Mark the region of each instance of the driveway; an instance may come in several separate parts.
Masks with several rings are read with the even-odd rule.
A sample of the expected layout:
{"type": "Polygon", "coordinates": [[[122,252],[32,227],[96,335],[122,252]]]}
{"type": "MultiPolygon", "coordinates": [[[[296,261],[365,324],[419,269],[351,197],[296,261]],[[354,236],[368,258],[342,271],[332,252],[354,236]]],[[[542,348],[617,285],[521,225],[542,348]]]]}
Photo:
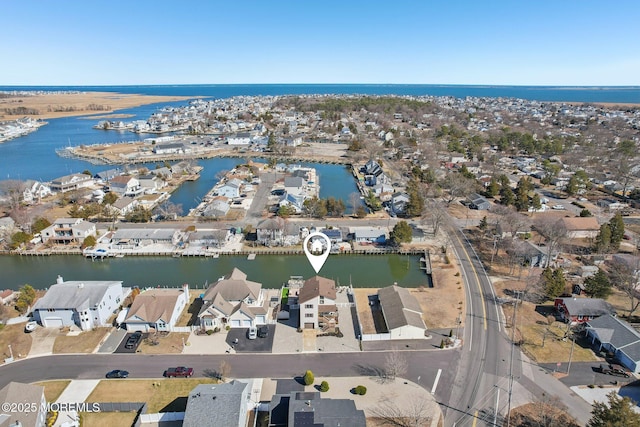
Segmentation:
{"type": "Polygon", "coordinates": [[[247,337],[247,328],[233,328],[228,331],[226,339],[226,343],[238,353],[269,353],[272,351],[274,332],[275,334],[275,325],[268,325],[269,331],[267,338],[257,338],[250,341],[247,337]],[[234,342],[237,338],[237,344],[234,342]]]}
{"type": "Polygon", "coordinates": [[[32,338],[32,345],[28,356],[31,357],[47,355],[52,354],[55,340],[61,333],[59,328],[46,328],[38,326],[31,334],[32,338]]]}
{"type": "Polygon", "coordinates": [[[126,333],[126,334],[114,352],[115,353],[134,353],[136,352],[138,347],[149,335],[148,333],[142,333],[141,337],[135,345],[131,348],[125,348],[126,343],[128,339],[134,333],[126,333]]]}
{"type": "Polygon", "coordinates": [[[119,346],[123,339],[127,334],[126,329],[117,329],[112,332],[102,346],[99,348],[98,353],[113,353],[119,346]]]}

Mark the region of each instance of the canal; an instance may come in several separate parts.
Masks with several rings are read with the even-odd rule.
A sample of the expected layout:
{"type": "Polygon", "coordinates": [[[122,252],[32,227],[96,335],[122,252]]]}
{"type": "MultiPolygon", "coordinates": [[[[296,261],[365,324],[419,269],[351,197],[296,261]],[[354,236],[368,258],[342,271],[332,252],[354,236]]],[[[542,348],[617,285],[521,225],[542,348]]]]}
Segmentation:
{"type": "MultiPolygon", "coordinates": [[[[206,282],[210,283],[227,274],[235,267],[245,272],[250,280],[262,283],[264,288],[278,288],[292,275],[309,277],[316,275],[304,255],[259,255],[251,261],[245,256],[222,256],[218,258],[126,257],[92,261],[79,255],[55,255],[51,256],[0,256],[0,270],[2,274],[0,289],[17,289],[24,284],[29,284],[38,289],[44,289],[55,283],[58,274],[66,280],[121,280],[125,286],[165,286],[174,287],[186,283],[195,288],[202,288],[206,282]]],[[[351,284],[355,287],[382,287],[391,285],[395,282],[404,287],[428,286],[427,275],[419,269],[419,257],[394,254],[384,255],[331,255],[320,272],[321,276],[333,279],[341,285],[351,284]]]]}

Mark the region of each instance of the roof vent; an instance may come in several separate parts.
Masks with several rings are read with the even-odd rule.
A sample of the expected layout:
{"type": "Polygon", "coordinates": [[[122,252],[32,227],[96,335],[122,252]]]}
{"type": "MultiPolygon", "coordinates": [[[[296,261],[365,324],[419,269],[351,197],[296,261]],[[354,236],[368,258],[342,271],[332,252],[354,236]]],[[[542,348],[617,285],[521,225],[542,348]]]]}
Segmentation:
{"type": "Polygon", "coordinates": [[[82,282],[78,284],[78,288],[80,289],[84,288],[84,282],[83,284],[82,282]]]}
{"type": "Polygon", "coordinates": [[[64,282],[63,278],[61,277],[63,276],[58,275],[56,281],[57,284],[60,284],[64,282]]]}

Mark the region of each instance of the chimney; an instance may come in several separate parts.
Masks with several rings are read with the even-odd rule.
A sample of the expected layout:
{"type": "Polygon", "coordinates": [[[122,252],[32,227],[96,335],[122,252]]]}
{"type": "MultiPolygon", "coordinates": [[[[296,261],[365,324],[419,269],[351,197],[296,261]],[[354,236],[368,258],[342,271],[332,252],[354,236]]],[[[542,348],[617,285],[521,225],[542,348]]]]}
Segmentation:
{"type": "Polygon", "coordinates": [[[64,281],[62,277],[63,276],[58,275],[56,281],[57,285],[58,284],[64,283],[64,281]]]}

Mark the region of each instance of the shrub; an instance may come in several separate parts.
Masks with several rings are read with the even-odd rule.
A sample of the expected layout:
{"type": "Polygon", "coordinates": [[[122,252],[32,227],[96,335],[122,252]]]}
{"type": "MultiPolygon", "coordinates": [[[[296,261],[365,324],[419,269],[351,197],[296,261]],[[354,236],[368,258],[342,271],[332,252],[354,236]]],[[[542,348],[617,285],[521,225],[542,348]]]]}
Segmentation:
{"type": "Polygon", "coordinates": [[[325,392],[329,391],[329,385],[327,381],[322,381],[320,385],[320,390],[321,392],[325,392]]]}
{"type": "Polygon", "coordinates": [[[361,395],[365,395],[367,390],[365,386],[359,385],[353,389],[354,394],[361,395]]]}
{"type": "Polygon", "coordinates": [[[311,370],[307,370],[304,375],[303,380],[305,385],[310,385],[314,383],[314,375],[311,370]]]}
{"type": "Polygon", "coordinates": [[[227,325],[225,329],[228,331],[231,329],[230,325],[227,325]]]}
{"type": "Polygon", "coordinates": [[[220,328],[216,326],[213,331],[215,333],[220,332],[220,328]]]}
{"type": "Polygon", "coordinates": [[[439,347],[442,349],[445,347],[445,343],[444,338],[443,341],[442,339],[439,347]]]}
{"type": "Polygon", "coordinates": [[[215,332],[212,330],[206,330],[206,334],[209,335],[211,335],[215,332]]]}
{"type": "Polygon", "coordinates": [[[449,334],[448,336],[451,337],[453,336],[453,332],[452,329],[450,329],[449,334]]]}

